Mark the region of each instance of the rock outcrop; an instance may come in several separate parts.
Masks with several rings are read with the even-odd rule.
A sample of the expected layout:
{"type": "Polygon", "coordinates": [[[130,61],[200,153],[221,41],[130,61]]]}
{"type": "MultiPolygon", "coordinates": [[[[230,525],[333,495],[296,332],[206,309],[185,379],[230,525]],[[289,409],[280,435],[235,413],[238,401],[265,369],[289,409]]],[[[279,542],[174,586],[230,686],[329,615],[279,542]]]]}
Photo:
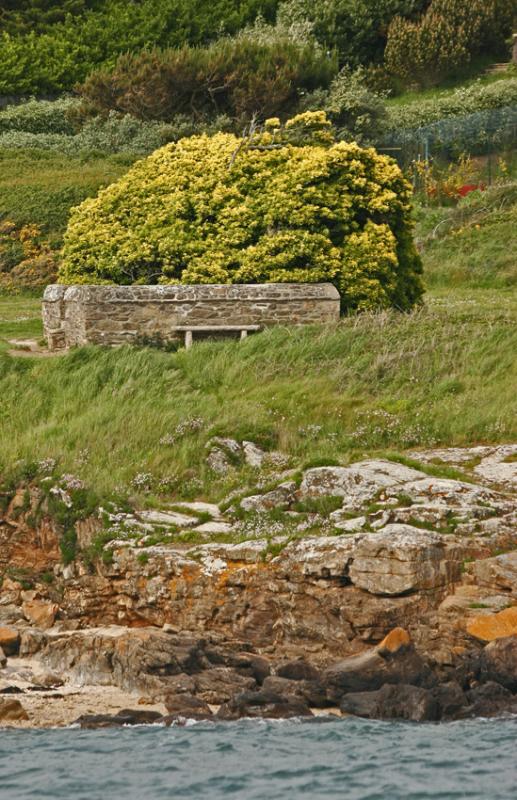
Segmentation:
{"type": "MultiPolygon", "coordinates": [[[[494,448],[480,449],[475,460],[463,458],[461,450],[421,453],[422,470],[385,460],[369,460],[346,466],[308,468],[301,477],[281,471],[273,483],[264,481],[230,497],[221,507],[200,500],[133,512],[111,508],[76,521],[77,557],[62,561],[63,530],[48,509],[60,502],[70,514],[74,503],[65,485],[24,486],[10,498],[0,524],[0,647],[4,654],[0,690],[26,685],[17,678],[20,659],[37,663],[32,681],[42,692],[65,678],[69,685],[111,687],[153,699],[175,698],[169,713],[171,724],[189,710],[203,716],[207,705],[223,707],[220,718],[306,713],[304,709],[341,705],[343,712],[412,719],[445,719],[469,715],[483,708],[494,714],[513,705],[517,632],[517,500],[507,461],[494,448]],[[460,480],[427,475],[424,462],[438,459],[471,471],[460,480]],[[503,464],[505,480],[497,483],[492,467],[503,464]],[[485,461],[485,476],[476,468],[485,461]],[[404,687],[411,687],[404,706],[404,687]]],[[[250,466],[246,474],[259,474],[269,455],[251,443],[215,438],[209,447],[250,466]]]]}

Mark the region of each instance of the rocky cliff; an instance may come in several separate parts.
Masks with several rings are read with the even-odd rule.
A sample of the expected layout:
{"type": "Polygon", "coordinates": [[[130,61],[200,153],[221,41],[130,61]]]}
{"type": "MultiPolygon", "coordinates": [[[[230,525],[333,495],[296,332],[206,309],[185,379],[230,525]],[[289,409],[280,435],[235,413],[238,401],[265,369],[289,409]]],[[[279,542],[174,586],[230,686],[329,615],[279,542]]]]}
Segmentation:
{"type": "MultiPolygon", "coordinates": [[[[226,719],[247,714],[253,702],[273,715],[305,713],[299,703],[312,707],[340,706],[343,712],[379,716],[409,714],[411,718],[445,718],[487,705],[495,711],[511,706],[517,686],[517,445],[419,452],[404,461],[368,460],[345,466],[320,466],[299,474],[279,471],[276,482],[257,492],[241,491],[219,506],[200,502],[139,511],[109,507],[73,515],[74,493],[64,480],[29,481],[7,496],[0,531],[0,637],[4,666],[0,673],[0,694],[37,684],[52,687],[65,680],[65,687],[110,687],[161,703],[169,696],[222,707],[226,719]],[[401,684],[419,690],[399,693],[392,687],[401,684]],[[457,711],[443,711],[449,700],[457,711]],[[453,681],[449,692],[438,688],[453,681]]],[[[258,462],[266,456],[252,443],[215,442],[208,456],[221,470],[233,447],[258,462]]],[[[181,704],[172,698],[168,706],[174,716],[181,704]]]]}

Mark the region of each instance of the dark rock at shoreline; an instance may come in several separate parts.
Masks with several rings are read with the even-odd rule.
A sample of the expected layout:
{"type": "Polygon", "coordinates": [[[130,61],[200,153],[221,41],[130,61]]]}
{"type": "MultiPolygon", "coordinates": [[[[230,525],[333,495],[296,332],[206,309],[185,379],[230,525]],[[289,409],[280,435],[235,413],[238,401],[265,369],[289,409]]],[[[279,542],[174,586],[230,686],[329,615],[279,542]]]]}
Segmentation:
{"type": "Polygon", "coordinates": [[[165,699],[165,704],[168,714],[162,719],[167,726],[181,719],[187,719],[204,720],[213,717],[209,704],[199,698],[189,694],[184,693],[182,694],[168,694],[165,699]]]}
{"type": "Polygon", "coordinates": [[[19,700],[4,698],[0,698],[0,723],[3,724],[11,722],[24,721],[30,720],[26,711],[19,700]]]}
{"type": "Polygon", "coordinates": [[[330,701],[338,701],[348,692],[369,692],[377,690],[387,684],[407,684],[415,686],[430,687],[437,682],[429,666],[416,651],[407,634],[403,629],[395,629],[375,648],[367,652],[341,660],[328,668],[323,674],[323,679],[327,686],[327,695],[330,701]]]}
{"type": "Polygon", "coordinates": [[[93,729],[119,727],[127,725],[131,725],[154,724],[160,722],[164,717],[158,712],[147,710],[141,710],[123,709],[115,715],[82,715],[74,723],[85,729],[93,729]]]}
{"type": "Polygon", "coordinates": [[[438,718],[444,720],[450,720],[459,718],[468,706],[468,699],[461,686],[456,680],[440,684],[432,692],[438,706],[438,718]]]}
{"type": "Polygon", "coordinates": [[[308,662],[302,659],[298,659],[284,663],[277,667],[276,672],[277,676],[295,681],[321,681],[321,671],[308,662]]]}
{"type": "Polygon", "coordinates": [[[482,653],[481,658],[480,672],[483,682],[490,681],[494,681],[514,693],[517,692],[517,635],[512,635],[507,637],[496,639],[485,647],[482,653]]]}
{"type": "Polygon", "coordinates": [[[282,695],[264,689],[254,692],[243,692],[235,696],[228,702],[222,705],[216,715],[218,720],[235,720],[243,718],[284,719],[296,717],[313,717],[312,713],[307,703],[300,698],[282,695]]]}
{"type": "Polygon", "coordinates": [[[467,693],[469,705],[468,712],[468,717],[488,717],[497,716],[506,713],[517,713],[517,698],[507,689],[495,682],[490,681],[475,687],[467,693]]]}
{"type": "Polygon", "coordinates": [[[321,708],[328,707],[330,703],[327,697],[326,689],[324,685],[321,681],[313,680],[292,680],[284,677],[276,676],[270,676],[264,681],[263,686],[264,690],[278,694],[283,697],[292,697],[304,700],[310,707],[321,708]]]}
{"type": "Polygon", "coordinates": [[[386,684],[376,691],[349,693],[343,697],[340,706],[342,712],[362,717],[374,719],[403,719],[417,722],[428,721],[436,721],[439,717],[439,710],[438,703],[432,692],[426,689],[406,684],[386,684]]]}

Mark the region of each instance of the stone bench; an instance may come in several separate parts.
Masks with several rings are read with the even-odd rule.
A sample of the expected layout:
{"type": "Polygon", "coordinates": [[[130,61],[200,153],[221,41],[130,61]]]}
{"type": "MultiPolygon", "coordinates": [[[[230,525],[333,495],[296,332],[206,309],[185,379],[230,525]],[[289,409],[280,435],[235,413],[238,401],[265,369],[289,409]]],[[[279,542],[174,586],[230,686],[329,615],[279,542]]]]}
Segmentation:
{"type": "Polygon", "coordinates": [[[262,329],[260,325],[249,325],[245,326],[239,325],[222,325],[181,326],[176,326],[174,330],[185,333],[185,348],[190,349],[193,343],[193,335],[196,333],[214,333],[239,332],[241,340],[245,339],[250,332],[257,332],[262,329]]]}

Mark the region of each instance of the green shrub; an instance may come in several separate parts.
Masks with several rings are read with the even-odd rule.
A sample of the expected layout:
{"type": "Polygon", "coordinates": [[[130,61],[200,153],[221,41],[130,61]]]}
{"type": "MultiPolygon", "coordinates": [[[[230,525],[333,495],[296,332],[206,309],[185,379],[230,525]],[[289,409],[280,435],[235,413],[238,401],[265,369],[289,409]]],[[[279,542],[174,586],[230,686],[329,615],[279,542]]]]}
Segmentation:
{"type": "Polygon", "coordinates": [[[463,71],[467,68],[472,57],[482,52],[502,52],[505,38],[510,33],[515,11],[514,0],[433,0],[425,13],[417,23],[397,16],[389,25],[385,59],[388,70],[408,83],[425,86],[437,84],[446,76],[463,71]]]}
{"type": "Polygon", "coordinates": [[[345,310],[393,306],[406,310],[421,298],[420,261],[412,242],[410,214],[410,188],[394,161],[353,144],[335,143],[324,113],[308,113],[287,122],[283,130],[277,120],[269,120],[264,131],[240,140],[232,134],[193,137],[165,147],[136,164],[122,179],[73,211],[65,238],[64,263],[59,279],[67,283],[232,283],[332,281],[340,291],[345,310]]]}
{"type": "Polygon", "coordinates": [[[305,98],[302,102],[302,108],[310,110],[324,109],[328,117],[335,127],[339,139],[348,140],[355,140],[361,143],[372,141],[382,133],[385,127],[387,114],[385,101],[383,96],[369,89],[366,83],[366,74],[363,69],[359,69],[354,72],[345,67],[336,77],[328,90],[317,90],[305,98]]]}
{"type": "Polygon", "coordinates": [[[88,117],[84,120],[79,110],[80,103],[77,99],[68,98],[54,101],[31,100],[18,106],[8,106],[4,111],[0,111],[0,150],[40,150],[73,155],[86,154],[106,154],[121,153],[148,154],[167,143],[187,136],[205,132],[210,133],[232,129],[231,119],[221,115],[209,121],[199,122],[186,115],[178,115],[168,123],[140,120],[128,114],[122,114],[112,111],[106,116],[88,117]]]}
{"type": "Polygon", "coordinates": [[[180,47],[185,43],[204,44],[224,33],[233,34],[262,13],[271,20],[278,0],[143,0],[129,3],[125,0],[107,0],[94,9],[80,15],[69,15],[62,21],[52,25],[5,26],[0,37],[0,94],[37,94],[70,90],[94,69],[102,65],[113,65],[120,54],[138,51],[147,46],[180,47]]]}
{"type": "Polygon", "coordinates": [[[374,62],[378,63],[382,61],[389,23],[397,15],[410,18],[421,11],[428,4],[428,0],[320,0],[316,3],[312,0],[286,0],[279,6],[279,18],[308,20],[317,39],[330,48],[338,51],[340,65],[347,65],[354,68],[374,62]]]}
{"type": "Polygon", "coordinates": [[[55,101],[49,101],[32,99],[19,105],[11,105],[0,111],[0,133],[21,131],[36,134],[65,134],[69,135],[75,132],[74,126],[71,120],[71,116],[78,104],[77,99],[65,97],[55,101]]]}
{"type": "Polygon", "coordinates": [[[517,105],[517,78],[512,78],[495,82],[487,85],[477,82],[467,87],[461,87],[452,92],[441,97],[418,99],[410,103],[388,107],[387,129],[394,130],[417,128],[436,122],[445,118],[467,116],[476,112],[503,108],[517,105]]]}
{"type": "Polygon", "coordinates": [[[170,120],[179,114],[188,114],[201,121],[222,113],[236,119],[249,119],[254,113],[262,119],[269,115],[286,114],[296,106],[300,91],[310,91],[321,86],[328,86],[336,70],[335,59],[319,48],[313,40],[296,41],[287,33],[273,29],[268,39],[260,28],[252,29],[234,38],[224,37],[208,48],[186,47],[179,49],[144,51],[138,54],[123,54],[113,69],[105,69],[93,72],[82,86],[81,93],[89,108],[98,113],[114,110],[147,120],[170,120]]]}

